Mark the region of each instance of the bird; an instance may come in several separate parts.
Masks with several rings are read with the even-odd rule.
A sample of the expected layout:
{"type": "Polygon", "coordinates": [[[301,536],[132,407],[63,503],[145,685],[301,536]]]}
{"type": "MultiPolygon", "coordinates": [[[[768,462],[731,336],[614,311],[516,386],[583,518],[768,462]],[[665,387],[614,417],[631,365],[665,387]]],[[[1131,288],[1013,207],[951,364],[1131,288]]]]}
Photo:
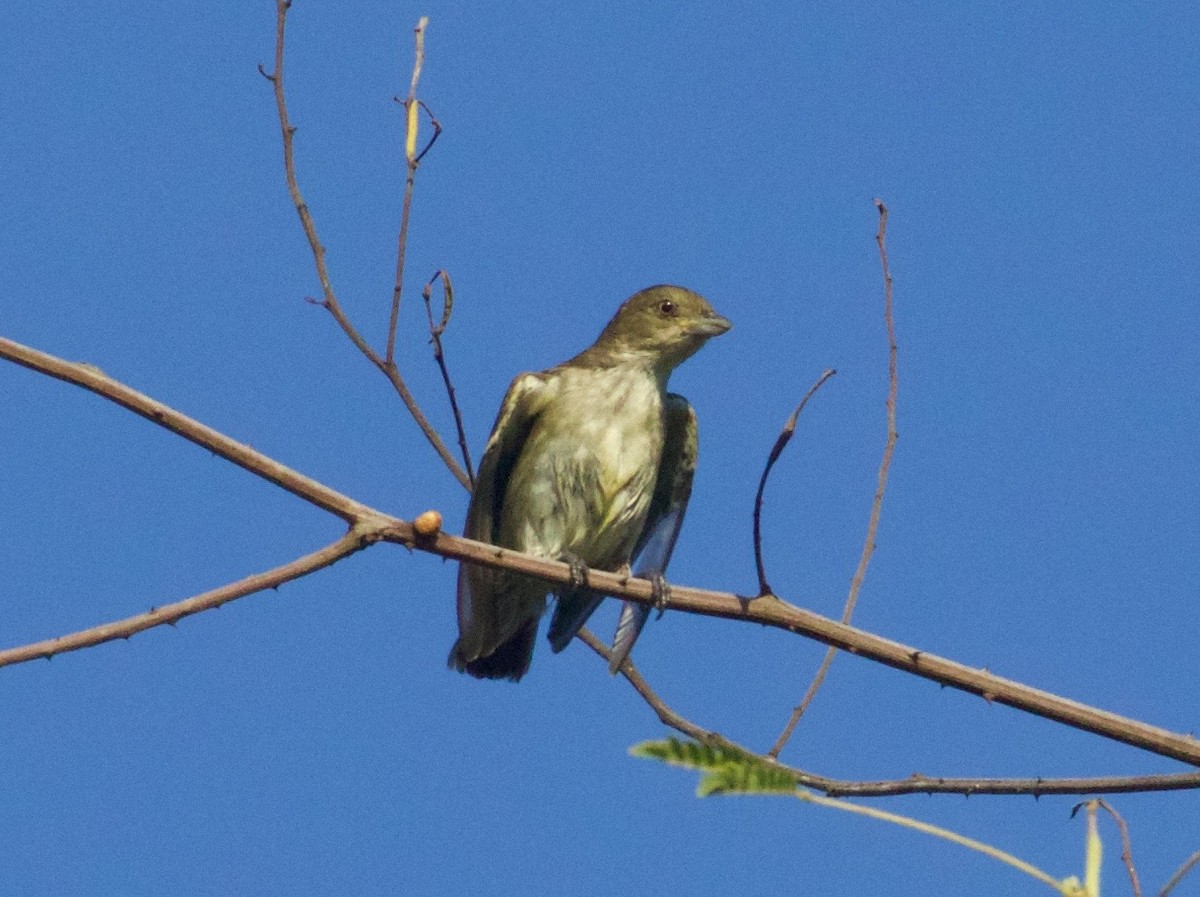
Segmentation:
{"type": "MultiPolygon", "coordinates": [[[[702,296],[681,286],[657,285],[639,291],[623,303],[592,345],[568,360],[544,371],[517,375],[508,388],[482,456],[466,518],[465,537],[571,564],[572,585],[560,589],[547,636],[555,654],[565,648],[605,596],[582,586],[588,568],[629,574],[632,560],[638,558],[637,575],[652,579],[660,609],[669,593],[662,577],[678,536],[691,491],[698,447],[696,415],[685,398],[666,389],[672,370],[733,325],[702,296]]],[[[448,666],[477,678],[519,681],[530,668],[540,618],[545,613],[550,585],[537,578],[462,561],[457,580],[458,638],[450,651],[448,666]]],[[[627,601],[620,616],[609,665],[614,673],[629,654],[651,608],[627,601]]]]}

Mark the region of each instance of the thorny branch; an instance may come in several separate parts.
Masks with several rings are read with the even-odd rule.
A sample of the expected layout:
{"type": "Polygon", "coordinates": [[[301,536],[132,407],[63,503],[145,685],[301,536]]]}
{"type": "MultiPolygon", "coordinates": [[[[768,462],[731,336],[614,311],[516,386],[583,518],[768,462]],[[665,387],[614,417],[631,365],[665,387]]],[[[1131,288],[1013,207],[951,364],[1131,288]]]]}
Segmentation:
{"type": "MultiPolygon", "coordinates": [[[[875,203],[879,213],[879,222],[876,237],[884,282],[884,314],[889,345],[888,378],[889,385],[886,403],[887,434],[866,534],[858,565],[852,579],[850,589],[841,618],[842,622],[848,624],[851,620],[875,545],[883,498],[898,435],[896,424],[896,402],[898,389],[897,354],[893,309],[893,288],[886,248],[886,231],[888,212],[882,200],[876,198],[875,203]]],[[[813,679],[801,700],[794,708],[782,732],[767,753],[768,757],[777,758],[825,680],[837,651],[836,647],[829,647],[813,679]]]]}
{"type": "MultiPolygon", "coordinates": [[[[328,310],[346,335],[365,357],[386,376],[426,438],[455,478],[467,489],[471,488],[470,476],[459,465],[435,429],[425,416],[400,373],[392,357],[390,337],[387,358],[381,358],[352,324],[338,301],[327,269],[325,248],[319,238],[313,218],[300,190],[295,170],[294,147],[295,127],[290,123],[284,86],[285,29],[290,0],[277,0],[276,39],[273,71],[269,73],[260,65],[259,72],[272,84],[282,136],[285,174],[289,192],[311,249],[323,298],[316,303],[328,310]]],[[[408,199],[402,219],[407,222],[408,199]]],[[[407,233],[402,229],[401,248],[407,233]]],[[[410,191],[412,165],[410,160],[410,191]]]]}
{"type": "MultiPolygon", "coordinates": [[[[931,777],[916,773],[904,779],[862,782],[833,779],[781,763],[776,758],[762,757],[792,775],[797,785],[814,789],[835,797],[878,797],[917,793],[936,793],[1008,795],[1062,795],[1181,790],[1200,788],[1200,772],[1157,776],[1068,778],[1015,778],[1003,779],[931,777]]],[[[738,752],[750,757],[758,756],[751,750],[714,731],[704,729],[674,711],[649,685],[629,658],[619,670],[663,724],[700,743],[738,752]]],[[[578,637],[607,663],[610,657],[608,647],[584,627],[578,637]]]]}
{"type": "MultiPolygon", "coordinates": [[[[306,575],[379,541],[389,541],[459,560],[528,573],[556,584],[572,580],[569,566],[436,532],[430,536],[403,520],[385,515],[329,488],[112,379],[90,365],[67,362],[0,338],[0,357],[92,391],[204,447],[350,523],[350,531],[333,543],[284,565],[146,613],[49,640],[0,651],[0,666],[46,657],[133,635],[306,575]]],[[[765,594],[752,598],[677,586],[672,593],[675,609],[766,624],[827,643],[832,648],[809,693],[814,693],[834,651],[840,648],[917,675],[1200,767],[1200,745],[1193,739],[1110,714],[900,645],[821,617],[765,594]]],[[[325,307],[361,353],[386,375],[425,435],[459,482],[471,488],[471,460],[439,343],[453,302],[449,279],[443,275],[446,298],[441,325],[433,324],[428,283],[425,294],[436,358],[448,388],[466,468],[460,468],[418,406],[393,363],[414,172],[441,132],[439,121],[415,95],[423,62],[425,17],[416,26],[416,58],[406,108],[406,157],[408,166],[387,347],[382,360],[348,320],[334,293],[316,228],[296,180],[293,145],[295,129],[289,122],[283,86],[284,32],[290,0],[278,0],[274,72],[259,71],[273,86],[281,129],[288,188],[312,251],[325,307]],[[416,150],[419,108],[428,113],[434,132],[423,150],[416,150]]],[[[978,794],[1108,793],[1200,787],[1200,773],[1134,777],[1078,779],[948,779],[916,775],[896,781],[844,782],[778,764],[775,757],[781,742],[767,758],[795,776],[797,783],[835,795],[879,796],[914,792],[978,794]]],[[[884,268],[890,348],[889,437],[866,541],[843,619],[848,620],[873,547],[881,501],[895,438],[896,348],[891,313],[891,282],[883,240],[887,209],[877,200],[881,218],[878,241],[884,268]]],[[[715,732],[704,730],[672,711],[627,660],[621,672],[666,725],[700,741],[754,755],[715,732]]],[[[650,582],[591,571],[587,584],[607,593],[645,603],[654,601],[650,582]]],[[[787,441],[805,401],[832,374],[829,370],[800,403],[765,472],[756,504],[756,527],[766,473],[787,441]]],[[[1200,859],[1197,853],[1178,870],[1161,894],[1166,894],[1200,859]]],[[[580,637],[605,659],[609,652],[585,629],[580,637]]],[[[761,591],[768,592],[756,531],[756,551],[761,591]]]]}
{"type": "Polygon", "coordinates": [[[49,659],[56,655],[93,646],[117,639],[127,639],[140,632],[165,624],[174,625],[185,617],[216,608],[239,598],[267,589],[272,589],[331,565],[369,545],[373,539],[373,529],[367,523],[357,524],[339,539],[323,548],[283,565],[177,602],[159,607],[151,608],[148,612],[60,637],[0,651],[0,666],[19,663],[40,658],[49,659]]]}
{"type": "MultiPolygon", "coordinates": [[[[750,597],[675,585],[672,589],[672,608],[704,615],[758,623],[800,635],[945,685],[1089,732],[1200,767],[1200,741],[1048,693],[860,630],[789,604],[774,596],[750,597]]],[[[382,513],[333,490],[111,378],[91,365],[69,362],[0,337],[0,356],[33,370],[81,386],[172,431],[305,500],[344,519],[358,529],[360,542],[389,541],[448,558],[538,577],[552,584],[569,584],[575,575],[569,565],[438,532],[431,536],[420,536],[409,522],[382,513]]],[[[587,572],[584,587],[651,606],[656,601],[652,582],[594,570],[587,572]]],[[[1178,778],[1153,777],[1157,787],[1200,787],[1199,773],[1184,785],[1178,778]]],[[[0,666],[30,659],[18,648],[0,653],[0,666]]],[[[923,779],[906,790],[943,790],[927,784],[946,780],[923,779]]],[[[1034,779],[1036,785],[1022,793],[1046,793],[1048,783],[1034,779]]],[[[41,649],[32,656],[52,656],[57,651],[41,649]]],[[[96,641],[124,637],[120,633],[96,641]]]]}

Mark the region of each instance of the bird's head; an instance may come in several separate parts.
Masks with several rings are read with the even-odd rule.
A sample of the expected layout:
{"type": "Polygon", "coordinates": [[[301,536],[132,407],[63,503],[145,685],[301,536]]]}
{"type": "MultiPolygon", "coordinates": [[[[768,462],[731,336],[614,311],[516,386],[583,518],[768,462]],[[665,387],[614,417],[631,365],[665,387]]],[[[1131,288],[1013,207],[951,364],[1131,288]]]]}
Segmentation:
{"type": "Polygon", "coordinates": [[[674,368],[700,349],[709,338],[722,334],[732,326],[730,321],[717,313],[703,297],[680,286],[657,285],[642,290],[625,301],[607,325],[593,348],[616,358],[638,357],[649,358],[654,368],[664,379],[674,368]]]}

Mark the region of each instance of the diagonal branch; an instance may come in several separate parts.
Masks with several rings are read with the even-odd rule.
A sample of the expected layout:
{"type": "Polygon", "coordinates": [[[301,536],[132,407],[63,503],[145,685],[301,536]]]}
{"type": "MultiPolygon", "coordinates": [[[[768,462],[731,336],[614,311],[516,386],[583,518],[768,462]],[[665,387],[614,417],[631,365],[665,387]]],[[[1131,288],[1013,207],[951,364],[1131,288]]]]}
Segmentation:
{"type": "MultiPolygon", "coordinates": [[[[893,291],[885,241],[888,212],[883,202],[876,198],[875,203],[879,213],[879,222],[876,239],[881,262],[885,296],[884,309],[889,348],[888,378],[889,386],[886,407],[888,429],[865,539],[841,618],[842,622],[848,624],[852,618],[862,583],[875,548],[877,532],[886,485],[898,435],[896,427],[896,403],[898,388],[897,365],[897,350],[893,311],[893,291]]],[[[831,647],[825,654],[820,665],[802,699],[794,708],[782,732],[766,755],[775,759],[790,739],[799,721],[815,697],[826,677],[837,651],[831,647]]]]}
{"type": "Polygon", "coordinates": [[[323,298],[316,303],[328,310],[345,334],[366,358],[386,376],[426,438],[455,478],[466,488],[470,490],[470,479],[424,414],[397,368],[389,350],[387,359],[380,357],[353,325],[338,301],[327,269],[325,248],[319,238],[313,218],[300,190],[295,170],[294,147],[295,127],[291,124],[287,108],[284,84],[285,30],[287,14],[292,0],[276,0],[277,11],[274,71],[268,74],[260,64],[259,72],[272,84],[282,136],[285,174],[289,192],[311,250],[323,298]]]}
{"type": "Polygon", "coordinates": [[[286,564],[177,602],[159,607],[151,608],[148,612],[55,638],[0,651],[0,667],[40,658],[49,659],[56,655],[93,646],[118,639],[127,639],[137,633],[165,624],[174,625],[185,617],[209,610],[250,594],[278,586],[331,565],[370,544],[372,535],[367,526],[356,526],[335,542],[286,564]]]}
{"type": "MultiPolygon", "coordinates": [[[[630,684],[654,712],[663,724],[703,744],[766,760],[790,774],[798,785],[820,791],[830,796],[849,797],[881,797],[917,793],[932,794],[936,793],[1010,795],[1071,795],[1200,789],[1200,772],[1167,775],[1075,778],[947,778],[915,774],[903,779],[860,782],[829,778],[781,763],[776,759],[760,755],[714,731],[705,729],[674,711],[649,685],[631,661],[627,659],[620,670],[630,684]]],[[[585,627],[577,635],[587,646],[608,663],[610,650],[585,627]]]]}
{"type": "Polygon", "coordinates": [[[82,387],[151,421],[220,456],[242,468],[341,518],[351,525],[376,513],[373,509],[304,475],[106,375],[102,370],[89,364],[70,362],[0,337],[0,357],[60,380],[82,387]]]}
{"type": "MultiPolygon", "coordinates": [[[[259,453],[116,381],[90,365],[67,362],[0,337],[0,356],[29,368],[81,386],[199,444],[247,470],[354,524],[371,524],[374,537],[448,558],[535,576],[553,584],[572,584],[651,606],[657,601],[653,582],[590,569],[579,584],[570,565],[439,532],[431,536],[418,534],[411,523],[382,514],[259,453]]],[[[1200,767],[1200,741],[1070,700],[837,622],[772,596],[744,597],[727,592],[672,586],[672,608],[703,615],[762,624],[793,633],[956,689],[1085,731],[1200,767]]]]}
{"type": "Polygon", "coordinates": [[[1160,891],[1158,897],[1166,897],[1190,871],[1200,863],[1200,850],[1194,853],[1178,868],[1160,891]]]}

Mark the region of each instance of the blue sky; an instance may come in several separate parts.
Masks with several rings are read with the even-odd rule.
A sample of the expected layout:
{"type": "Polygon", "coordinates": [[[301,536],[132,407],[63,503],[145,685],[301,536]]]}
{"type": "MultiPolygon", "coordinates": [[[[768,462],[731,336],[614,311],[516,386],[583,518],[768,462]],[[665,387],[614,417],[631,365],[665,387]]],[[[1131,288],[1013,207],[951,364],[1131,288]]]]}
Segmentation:
{"type": "MultiPolygon", "coordinates": [[[[872,197],[888,202],[900,354],[899,444],[875,556],[856,621],[874,632],[1180,732],[1198,727],[1200,344],[1198,14],[1193,4],[761,4],[737,12],[725,4],[320,4],[299,0],[290,19],[289,87],[301,177],[345,308],[377,346],[385,335],[402,180],[402,115],[390,98],[408,90],[413,23],[430,16],[422,94],[447,129],[418,172],[400,350],[404,375],[445,433],[450,422],[425,337],[419,285],[438,267],[453,273],[458,301],[446,344],[476,458],[509,378],[562,361],[591,341],[623,297],[653,282],[678,282],[699,291],[736,324],[672,378],[701,417],[701,469],[671,579],[745,593],[755,590],[749,511],[763,459],[796,400],[826,366],[840,371],[808,409],[767,493],[765,554],[776,592],[819,613],[838,614],[859,552],[883,440],[886,355],[872,197]]],[[[477,682],[444,669],[454,630],[454,565],[383,545],[302,581],[122,643],[0,671],[0,882],[22,894],[779,894],[1039,893],[1041,887],[985,859],[892,827],[784,801],[693,798],[694,777],[626,756],[629,745],[663,733],[649,709],[580,644],[554,657],[541,638],[530,675],[519,685],[477,682]]],[[[99,11],[51,1],[8,10],[0,68],[1,334],[106,372],[336,488],[401,517],[438,507],[457,531],[467,503],[383,381],[307,297],[319,290],[283,179],[272,95],[255,68],[272,57],[272,4],[109,4],[99,11]]],[[[82,390],[0,365],[0,627],[9,646],[120,618],[287,561],[338,536],[339,522],[82,390]]],[[[839,777],[1094,775],[1178,771],[1180,766],[843,656],[783,758],[839,777]]],[[[671,613],[648,626],[634,658],[667,701],[698,723],[765,751],[808,682],[823,649],[777,632],[671,613]]],[[[1082,822],[1068,818],[1073,799],[940,797],[878,802],[1003,847],[1057,875],[1082,874],[1082,822]]],[[[1130,823],[1142,881],[1154,890],[1199,843],[1195,793],[1113,798],[1130,823]]],[[[1128,893],[1109,828],[1105,894],[1128,893]]]]}

